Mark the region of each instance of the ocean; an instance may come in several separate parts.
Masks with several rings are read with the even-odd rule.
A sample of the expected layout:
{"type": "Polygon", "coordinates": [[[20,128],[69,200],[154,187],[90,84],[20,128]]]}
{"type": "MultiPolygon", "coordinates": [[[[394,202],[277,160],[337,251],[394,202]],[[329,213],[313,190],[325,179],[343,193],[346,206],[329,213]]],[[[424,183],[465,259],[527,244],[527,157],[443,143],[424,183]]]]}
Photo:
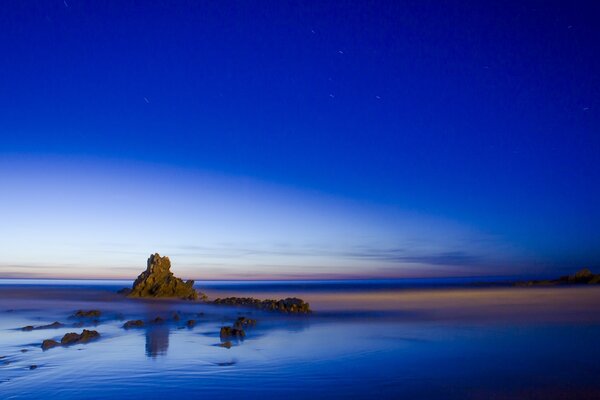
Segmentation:
{"type": "Polygon", "coordinates": [[[116,294],[116,290],[131,285],[131,281],[37,280],[0,279],[0,399],[159,399],[176,398],[229,399],[238,397],[246,399],[399,399],[599,399],[600,391],[600,287],[545,287],[517,288],[499,282],[492,285],[477,284],[477,279],[330,281],[226,281],[198,282],[197,287],[211,298],[234,296],[270,298],[300,297],[311,303],[312,315],[293,315],[184,301],[131,300],[116,294]],[[84,329],[98,330],[100,339],[91,343],[41,350],[41,342],[84,329]],[[220,327],[230,325],[241,316],[257,320],[255,327],[248,327],[243,340],[231,340],[231,348],[223,347],[219,334],[220,327]],[[103,314],[96,320],[71,317],[76,310],[99,309],[103,314]],[[45,325],[57,321],[65,325],[59,328],[23,331],[21,327],[45,325]],[[136,319],[146,321],[143,328],[123,329],[124,321],[136,319]],[[189,319],[196,320],[193,327],[186,326],[189,319]],[[164,320],[160,323],[148,323],[158,317],[164,320]]]}

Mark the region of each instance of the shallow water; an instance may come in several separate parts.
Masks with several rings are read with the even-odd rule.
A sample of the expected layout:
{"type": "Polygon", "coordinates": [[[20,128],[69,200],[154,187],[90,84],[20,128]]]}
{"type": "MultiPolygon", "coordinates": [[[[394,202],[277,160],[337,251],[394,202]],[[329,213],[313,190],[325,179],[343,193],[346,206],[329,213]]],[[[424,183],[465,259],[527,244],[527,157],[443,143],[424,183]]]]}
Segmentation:
{"type": "Polygon", "coordinates": [[[456,282],[433,284],[381,282],[362,283],[336,282],[208,282],[200,288],[212,298],[230,295],[278,298],[294,295],[308,300],[315,311],[311,316],[295,316],[186,302],[125,300],[114,292],[131,282],[65,281],[0,281],[0,358],[0,399],[162,399],[177,396],[214,399],[242,396],[246,398],[424,398],[454,399],[521,398],[600,398],[600,312],[600,287],[545,288],[473,287],[456,282]],[[42,350],[39,345],[46,338],[60,339],[64,333],[82,330],[70,316],[76,309],[100,309],[103,313],[99,321],[87,320],[85,328],[98,330],[102,339],[86,344],[42,350]],[[247,329],[247,337],[228,349],[220,346],[219,327],[231,324],[241,314],[258,320],[256,327],[247,329]],[[165,323],[127,331],[121,327],[129,319],[150,320],[157,316],[165,318],[165,323]],[[20,328],[27,325],[43,325],[57,321],[67,324],[64,328],[23,332],[20,328]],[[184,326],[190,317],[199,321],[193,329],[184,326]],[[175,311],[182,317],[178,322],[172,318],[175,311]]]}

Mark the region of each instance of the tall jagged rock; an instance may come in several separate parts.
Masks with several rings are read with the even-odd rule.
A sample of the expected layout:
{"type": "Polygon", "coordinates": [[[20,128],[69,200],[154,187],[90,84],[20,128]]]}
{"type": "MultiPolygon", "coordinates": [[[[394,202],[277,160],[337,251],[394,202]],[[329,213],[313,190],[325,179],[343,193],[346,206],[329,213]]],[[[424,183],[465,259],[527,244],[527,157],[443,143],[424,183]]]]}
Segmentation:
{"type": "Polygon", "coordinates": [[[198,294],[193,287],[195,281],[189,280],[185,282],[181,279],[174,276],[170,270],[171,264],[168,257],[162,257],[157,253],[151,255],[147,262],[147,269],[138,276],[134,283],[131,291],[128,296],[133,297],[178,298],[193,300],[198,299],[198,294]]]}

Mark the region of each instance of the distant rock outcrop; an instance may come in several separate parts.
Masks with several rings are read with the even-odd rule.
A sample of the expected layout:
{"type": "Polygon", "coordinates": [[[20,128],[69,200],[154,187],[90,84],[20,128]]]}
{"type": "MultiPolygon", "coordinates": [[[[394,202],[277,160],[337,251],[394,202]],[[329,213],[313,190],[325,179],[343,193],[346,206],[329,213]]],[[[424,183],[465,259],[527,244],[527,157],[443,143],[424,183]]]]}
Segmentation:
{"type": "Polygon", "coordinates": [[[572,275],[564,276],[557,279],[549,280],[535,280],[519,282],[515,283],[516,286],[551,286],[556,285],[579,284],[600,284],[600,274],[596,274],[592,273],[589,269],[585,268],[572,275]]]}
{"type": "Polygon", "coordinates": [[[227,298],[217,298],[211,303],[221,305],[246,306],[271,311],[276,311],[286,313],[295,313],[306,314],[311,313],[309,304],[298,298],[289,298],[278,300],[266,299],[268,300],[261,300],[253,298],[229,297],[227,298]]]}
{"type": "Polygon", "coordinates": [[[193,287],[195,281],[189,280],[185,282],[181,279],[174,276],[170,270],[171,264],[168,257],[162,257],[157,253],[150,256],[147,262],[147,269],[138,276],[134,283],[130,293],[127,296],[132,297],[174,298],[193,300],[198,299],[198,294],[193,287]]]}

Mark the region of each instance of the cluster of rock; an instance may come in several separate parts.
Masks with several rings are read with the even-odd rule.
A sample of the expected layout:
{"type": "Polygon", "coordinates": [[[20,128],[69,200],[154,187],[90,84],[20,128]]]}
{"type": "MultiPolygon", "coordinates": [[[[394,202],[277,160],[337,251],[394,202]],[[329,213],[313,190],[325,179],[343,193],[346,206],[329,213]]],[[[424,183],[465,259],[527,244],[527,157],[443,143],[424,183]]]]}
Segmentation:
{"type": "MultiPolygon", "coordinates": [[[[196,300],[201,296],[204,301],[206,296],[198,293],[193,287],[194,281],[190,280],[184,281],[174,276],[170,269],[171,265],[168,257],[162,257],[157,253],[148,257],[146,270],[139,275],[133,284],[132,288],[119,291],[131,297],[174,298],[190,300],[196,300]]],[[[247,297],[230,297],[222,299],[218,298],[211,303],[219,305],[247,306],[263,310],[290,313],[306,314],[311,312],[309,304],[298,298],[289,298],[277,300],[269,299],[263,300],[247,297]]],[[[220,330],[221,346],[228,348],[232,346],[231,340],[242,341],[246,335],[245,329],[256,325],[256,320],[240,316],[231,326],[223,326],[220,330]]],[[[99,333],[94,330],[83,329],[80,334],[73,332],[65,334],[59,342],[52,339],[44,340],[41,346],[43,350],[59,346],[87,343],[100,337],[99,333]]],[[[81,326],[90,322],[99,323],[98,319],[102,314],[100,310],[79,310],[69,317],[79,320],[73,326],[81,326]]],[[[127,321],[123,324],[123,329],[142,328],[149,324],[162,324],[167,321],[159,316],[146,322],[140,319],[127,321]]],[[[578,282],[586,280],[586,283],[598,283],[596,278],[600,276],[591,274],[589,270],[584,275],[581,271],[572,278],[578,282]]],[[[36,326],[24,326],[23,331],[58,328],[63,327],[62,323],[57,321],[51,324],[36,326]]],[[[178,329],[193,328],[196,324],[196,319],[190,319],[178,329]]],[[[180,312],[174,312],[171,320],[178,322],[181,318],[180,312]]]]}
{"type": "Polygon", "coordinates": [[[195,281],[189,280],[184,282],[182,279],[175,277],[170,270],[171,264],[168,257],[162,257],[157,253],[150,256],[147,261],[147,269],[138,276],[133,285],[132,289],[128,293],[129,297],[177,298],[189,300],[198,300],[198,294],[193,287],[195,281]]]}
{"type": "Polygon", "coordinates": [[[596,274],[592,273],[589,269],[586,268],[579,271],[572,275],[564,276],[557,279],[551,280],[535,280],[519,282],[515,283],[515,286],[521,286],[519,287],[530,286],[547,286],[558,285],[581,284],[600,284],[600,274],[596,274]]]}
{"type": "MultiPolygon", "coordinates": [[[[154,325],[158,325],[162,324],[166,322],[162,317],[158,316],[153,319],[147,322],[147,323],[140,319],[136,320],[129,320],[124,323],[123,328],[126,329],[142,328],[146,326],[146,324],[154,325]]],[[[194,319],[187,320],[185,325],[189,328],[193,328],[196,324],[197,321],[194,319]]],[[[176,322],[180,321],[181,317],[178,312],[173,313],[172,320],[176,322]]]]}
{"type": "Polygon", "coordinates": [[[233,339],[237,341],[243,341],[246,335],[244,328],[251,327],[256,325],[256,320],[247,318],[242,316],[237,318],[237,319],[232,326],[225,326],[221,327],[220,331],[221,347],[230,348],[232,345],[231,340],[233,339]]]}
{"type": "Polygon", "coordinates": [[[87,343],[100,337],[100,335],[97,331],[93,330],[94,331],[84,329],[80,335],[74,332],[65,334],[61,340],[60,343],[52,339],[44,340],[41,347],[45,350],[58,346],[70,346],[68,345],[87,343]]]}
{"type": "Polygon", "coordinates": [[[263,300],[247,297],[229,297],[227,298],[218,298],[213,301],[213,304],[239,306],[247,306],[270,311],[277,311],[285,313],[299,313],[306,314],[311,312],[309,304],[298,298],[289,298],[278,300],[267,299],[263,300]]]}

